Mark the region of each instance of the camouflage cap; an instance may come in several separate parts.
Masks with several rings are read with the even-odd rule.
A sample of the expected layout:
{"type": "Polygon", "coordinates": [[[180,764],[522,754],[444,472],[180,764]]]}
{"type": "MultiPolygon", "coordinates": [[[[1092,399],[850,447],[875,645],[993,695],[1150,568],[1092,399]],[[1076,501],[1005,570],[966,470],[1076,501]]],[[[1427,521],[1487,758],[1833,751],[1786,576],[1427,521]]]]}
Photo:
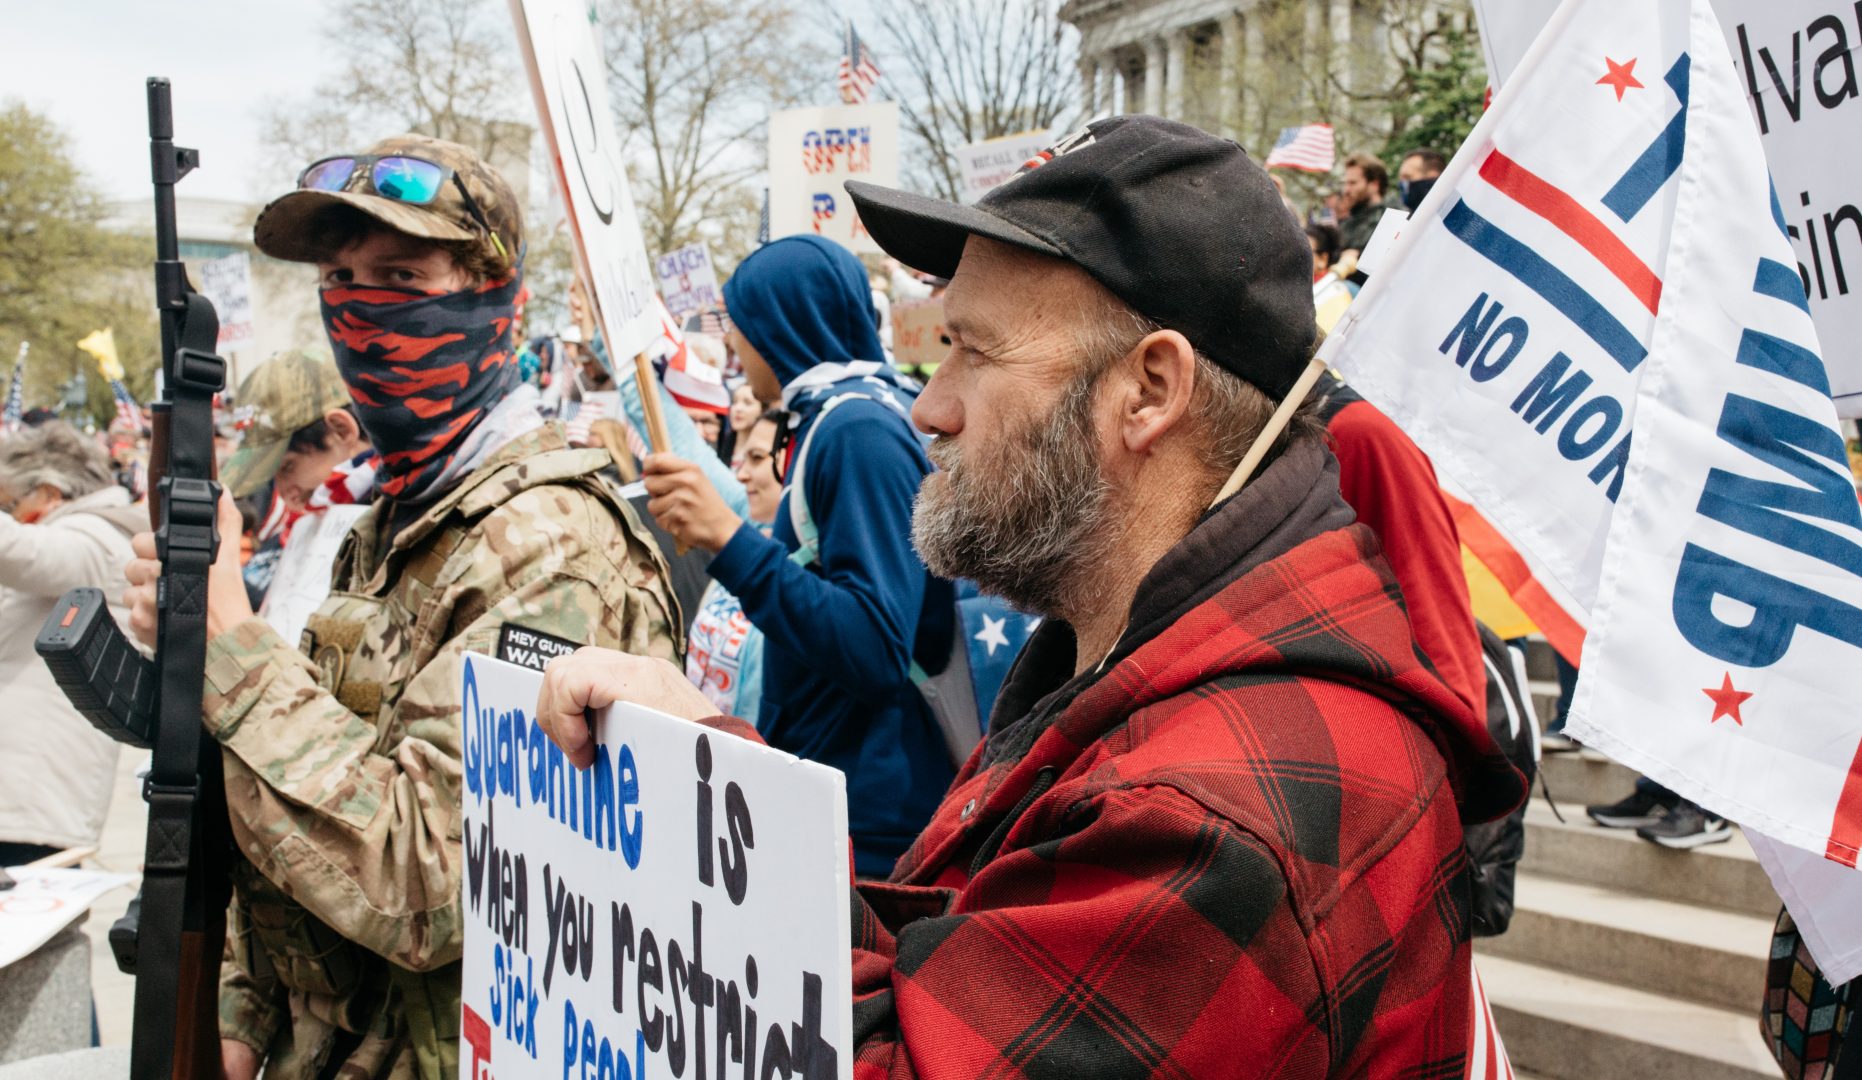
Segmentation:
{"type": "Polygon", "coordinates": [[[417,205],[382,196],[373,188],[368,167],[355,168],[342,191],[295,190],[269,203],[261,213],[254,228],[254,242],[263,253],[286,261],[315,262],[329,253],[319,249],[316,219],[333,206],[348,205],[409,236],[440,241],[481,241],[491,261],[505,271],[513,265],[523,245],[523,223],[516,197],[504,178],[474,151],[462,145],[422,135],[404,134],[382,140],[356,157],[361,158],[400,155],[424,159],[451,170],[458,182],[448,179],[431,202],[417,205]],[[489,236],[471,208],[474,204],[492,231],[489,236]]]}
{"type": "Polygon", "coordinates": [[[245,498],[273,477],[280,467],[292,435],[322,418],[330,410],[351,405],[352,398],[334,363],[305,351],[278,353],[254,370],[241,385],[234,415],[244,430],[240,443],[221,468],[220,480],[238,498],[245,498]]]}

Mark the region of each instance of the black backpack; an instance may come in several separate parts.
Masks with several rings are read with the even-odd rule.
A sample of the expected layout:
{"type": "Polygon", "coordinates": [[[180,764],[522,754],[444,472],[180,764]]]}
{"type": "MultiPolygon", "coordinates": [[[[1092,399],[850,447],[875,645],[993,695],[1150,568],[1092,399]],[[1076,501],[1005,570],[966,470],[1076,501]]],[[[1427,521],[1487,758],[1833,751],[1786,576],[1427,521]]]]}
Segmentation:
{"type": "MultiPolygon", "coordinates": [[[[1477,623],[1482,649],[1487,688],[1486,725],[1499,749],[1526,778],[1528,792],[1536,777],[1540,755],[1539,730],[1526,684],[1523,655],[1512,648],[1486,625],[1477,623]]],[[[1499,820],[1466,827],[1465,835],[1472,885],[1471,928],[1475,937],[1490,937],[1505,933],[1514,911],[1515,871],[1525,849],[1525,804],[1499,820]]]]}

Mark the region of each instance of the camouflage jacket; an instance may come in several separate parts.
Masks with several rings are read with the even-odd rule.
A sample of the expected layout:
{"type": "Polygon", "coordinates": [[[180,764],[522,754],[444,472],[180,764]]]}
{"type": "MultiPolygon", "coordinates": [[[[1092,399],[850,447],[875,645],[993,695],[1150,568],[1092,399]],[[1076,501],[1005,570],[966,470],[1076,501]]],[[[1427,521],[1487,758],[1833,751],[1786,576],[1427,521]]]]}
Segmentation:
{"type": "Polygon", "coordinates": [[[385,1077],[456,1075],[462,937],[459,654],[466,649],[497,655],[519,644],[596,645],[677,660],[680,621],[658,552],[626,506],[596,474],[608,459],[601,450],[570,450],[554,425],[514,440],[416,520],[383,538],[379,504],[357,522],[336,559],[332,594],[310,621],[299,652],[256,617],[211,640],[206,659],[205,728],[224,745],[228,809],[239,850],[221,997],[221,1032],[261,1051],[271,1080],[324,1076],[385,1077]]]}

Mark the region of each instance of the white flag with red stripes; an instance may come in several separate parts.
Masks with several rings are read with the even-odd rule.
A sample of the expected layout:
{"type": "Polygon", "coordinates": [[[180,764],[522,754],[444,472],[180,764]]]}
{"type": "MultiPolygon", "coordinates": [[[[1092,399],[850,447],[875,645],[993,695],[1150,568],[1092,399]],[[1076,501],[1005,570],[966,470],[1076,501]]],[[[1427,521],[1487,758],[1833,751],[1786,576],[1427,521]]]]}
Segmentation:
{"type": "MultiPolygon", "coordinates": [[[[1566,0],[1425,200],[1322,353],[1397,421],[1564,597],[1588,626],[1567,733],[1745,828],[1759,847],[1772,840],[1853,868],[1862,844],[1862,519],[1809,309],[1744,91],[1708,0],[1624,6],[1611,0],[1566,0]]],[[[1779,882],[1826,972],[1837,983],[1862,971],[1862,939],[1818,906],[1815,893],[1779,882]]],[[[1843,869],[1844,894],[1862,906],[1862,874],[1843,869]]]]}

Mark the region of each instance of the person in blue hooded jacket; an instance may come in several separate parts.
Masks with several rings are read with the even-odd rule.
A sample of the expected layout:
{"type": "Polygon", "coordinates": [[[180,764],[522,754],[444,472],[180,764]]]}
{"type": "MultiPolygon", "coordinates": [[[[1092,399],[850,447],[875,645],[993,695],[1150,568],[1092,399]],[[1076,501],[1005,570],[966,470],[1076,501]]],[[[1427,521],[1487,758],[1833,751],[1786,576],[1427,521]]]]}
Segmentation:
{"type": "Polygon", "coordinates": [[[745,258],[724,288],[733,328],[731,342],[759,399],[780,401],[790,415],[786,487],[772,535],[765,536],[726,504],[698,465],[670,455],[651,455],[643,469],[655,519],[681,543],[715,552],[708,572],[741,600],[746,615],[767,636],[760,727],[772,745],[845,772],[856,870],[863,875],[885,875],[928,820],[955,773],[936,721],[914,683],[914,671],[941,671],[951,647],[954,611],[950,584],[930,574],[910,543],[912,507],[921,482],[933,469],[908,417],[917,389],[884,362],[867,275],[857,259],[835,244],[810,235],[778,239],[745,258]],[[816,535],[806,545],[796,520],[806,517],[816,535]],[[805,515],[795,506],[798,463],[805,515]]]}

